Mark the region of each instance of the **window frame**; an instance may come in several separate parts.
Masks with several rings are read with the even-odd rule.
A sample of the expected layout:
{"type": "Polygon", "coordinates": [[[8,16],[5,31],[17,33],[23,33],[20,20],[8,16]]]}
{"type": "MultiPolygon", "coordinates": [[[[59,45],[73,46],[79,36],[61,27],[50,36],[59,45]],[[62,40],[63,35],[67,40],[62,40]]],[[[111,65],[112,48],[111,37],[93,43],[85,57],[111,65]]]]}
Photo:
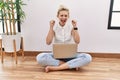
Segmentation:
{"type": "Polygon", "coordinates": [[[113,6],[114,8],[113,3],[114,5],[114,0],[111,0],[110,5],[109,16],[108,25],[108,29],[113,29],[120,30],[120,26],[111,26],[112,16],[113,13],[120,13],[120,11],[113,11],[113,6]]]}

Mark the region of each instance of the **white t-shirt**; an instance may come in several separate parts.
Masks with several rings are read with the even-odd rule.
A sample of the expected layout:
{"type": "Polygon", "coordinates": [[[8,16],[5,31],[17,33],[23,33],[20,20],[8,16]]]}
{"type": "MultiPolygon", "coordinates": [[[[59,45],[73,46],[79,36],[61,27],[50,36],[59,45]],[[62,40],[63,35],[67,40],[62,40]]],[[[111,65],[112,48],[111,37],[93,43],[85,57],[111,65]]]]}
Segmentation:
{"type": "Polygon", "coordinates": [[[56,21],[53,29],[55,33],[54,42],[55,43],[75,43],[72,36],[71,32],[73,28],[72,23],[69,21],[67,21],[65,25],[63,27],[58,23],[60,22],[56,21]]]}

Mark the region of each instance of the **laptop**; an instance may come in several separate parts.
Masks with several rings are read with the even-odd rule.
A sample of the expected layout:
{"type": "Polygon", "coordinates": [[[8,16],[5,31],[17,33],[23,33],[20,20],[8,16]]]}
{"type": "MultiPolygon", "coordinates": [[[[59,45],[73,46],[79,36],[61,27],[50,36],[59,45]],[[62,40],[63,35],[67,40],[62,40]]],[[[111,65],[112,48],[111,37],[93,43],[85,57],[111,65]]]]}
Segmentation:
{"type": "Polygon", "coordinates": [[[78,45],[76,44],[53,44],[53,54],[54,58],[58,59],[67,58],[74,58],[75,57],[77,53],[77,49],[78,45]]]}

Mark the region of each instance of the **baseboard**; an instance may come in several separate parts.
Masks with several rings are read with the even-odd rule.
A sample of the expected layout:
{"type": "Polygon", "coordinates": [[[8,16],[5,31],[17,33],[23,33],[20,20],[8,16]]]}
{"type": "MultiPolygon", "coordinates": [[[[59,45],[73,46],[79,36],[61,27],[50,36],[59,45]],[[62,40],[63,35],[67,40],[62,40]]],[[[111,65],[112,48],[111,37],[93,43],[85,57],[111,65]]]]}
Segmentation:
{"type": "MultiPolygon", "coordinates": [[[[120,54],[116,53],[102,53],[90,52],[86,52],[87,53],[88,53],[93,57],[106,58],[120,58],[120,54]]],[[[25,56],[36,56],[41,53],[50,53],[52,51],[24,51],[25,56]]],[[[21,54],[16,54],[19,56],[21,56],[21,54]]],[[[81,52],[80,51],[80,53],[81,53],[81,52]]],[[[7,55],[7,54],[6,53],[6,55],[7,55]]],[[[9,54],[8,53],[8,55],[9,55],[9,54]]],[[[85,52],[84,52],[84,53],[85,53],[85,52]]]]}
{"type": "Polygon", "coordinates": [[[120,58],[120,54],[116,53],[88,53],[90,54],[94,57],[105,58],[120,58]]]}
{"type": "MultiPolygon", "coordinates": [[[[96,53],[92,52],[85,52],[88,53],[93,57],[106,58],[120,58],[120,54],[116,53],[98,53],[94,52],[96,53]]],[[[45,52],[46,53],[50,53],[52,51],[25,51],[25,56],[36,56],[41,53],[45,52]]]]}

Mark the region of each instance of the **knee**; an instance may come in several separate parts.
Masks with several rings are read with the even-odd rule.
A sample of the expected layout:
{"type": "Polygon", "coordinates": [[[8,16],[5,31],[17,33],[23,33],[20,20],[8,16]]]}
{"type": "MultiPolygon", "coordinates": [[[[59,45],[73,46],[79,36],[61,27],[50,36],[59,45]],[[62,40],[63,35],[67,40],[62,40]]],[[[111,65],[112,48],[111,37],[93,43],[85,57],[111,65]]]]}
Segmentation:
{"type": "Polygon", "coordinates": [[[37,55],[36,58],[37,62],[42,65],[44,65],[46,62],[46,55],[48,54],[44,53],[41,53],[37,55]]]}
{"type": "Polygon", "coordinates": [[[89,54],[85,54],[86,60],[87,64],[88,63],[92,62],[92,56],[89,54]]]}

